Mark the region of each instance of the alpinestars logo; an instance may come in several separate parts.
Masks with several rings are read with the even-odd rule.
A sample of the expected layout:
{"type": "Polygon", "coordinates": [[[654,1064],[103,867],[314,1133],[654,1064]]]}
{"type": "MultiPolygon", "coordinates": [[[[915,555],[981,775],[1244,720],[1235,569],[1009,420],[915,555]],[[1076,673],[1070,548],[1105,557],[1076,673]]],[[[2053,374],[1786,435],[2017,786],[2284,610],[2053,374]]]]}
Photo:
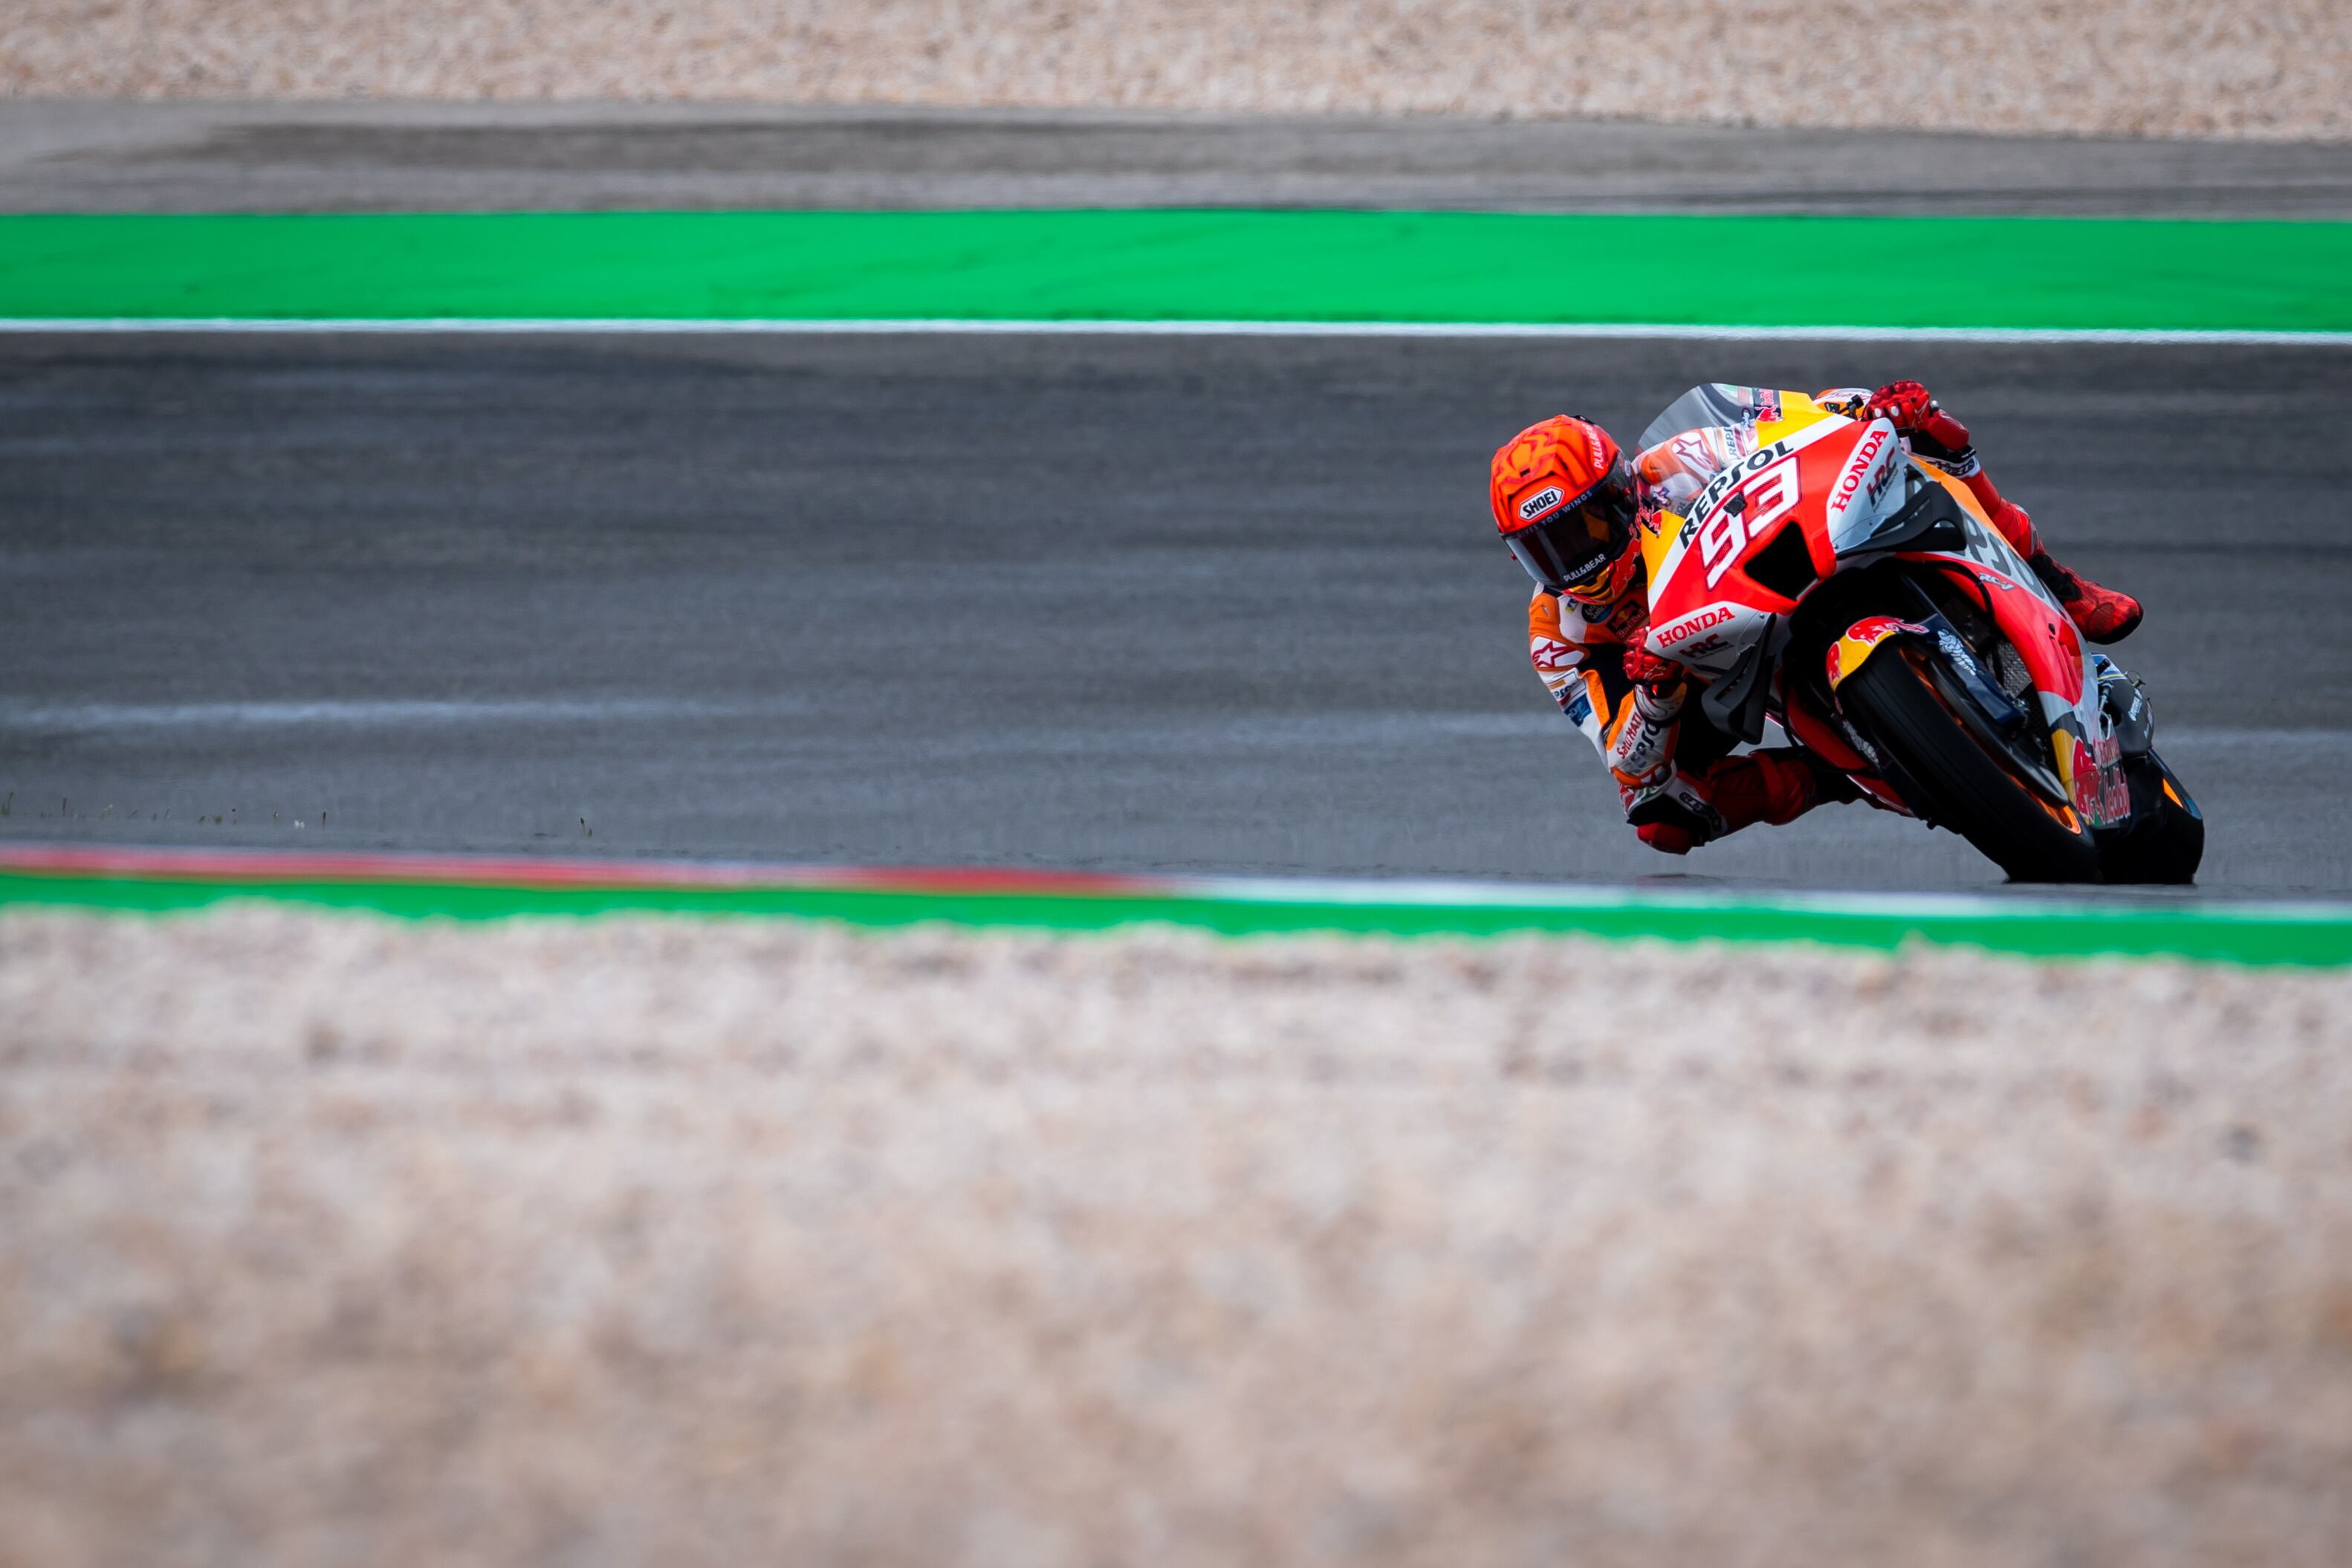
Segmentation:
{"type": "Polygon", "coordinates": [[[1518,506],[1517,512],[1521,521],[1530,521],[1559,506],[1564,498],[1558,486],[1549,487],[1525,500],[1518,506]]]}

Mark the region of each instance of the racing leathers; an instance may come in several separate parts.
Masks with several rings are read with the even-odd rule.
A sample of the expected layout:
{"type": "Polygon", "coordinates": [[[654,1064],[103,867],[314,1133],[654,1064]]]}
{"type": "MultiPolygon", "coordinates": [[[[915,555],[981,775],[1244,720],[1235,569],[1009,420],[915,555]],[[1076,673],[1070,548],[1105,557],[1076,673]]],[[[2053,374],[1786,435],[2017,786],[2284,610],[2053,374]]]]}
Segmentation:
{"type": "Polygon", "coordinates": [[[1529,605],[1529,657],[1559,708],[1596,746],[1615,779],[1631,822],[1644,844],[1675,855],[1756,823],[1785,824],[1823,801],[1856,799],[1855,787],[1794,746],[1727,754],[1734,742],[1711,726],[1679,723],[1685,689],[1653,679],[1658,663],[1639,647],[1647,627],[1646,582],[1637,574],[1630,590],[1604,607],[1538,589],[1529,605]]]}

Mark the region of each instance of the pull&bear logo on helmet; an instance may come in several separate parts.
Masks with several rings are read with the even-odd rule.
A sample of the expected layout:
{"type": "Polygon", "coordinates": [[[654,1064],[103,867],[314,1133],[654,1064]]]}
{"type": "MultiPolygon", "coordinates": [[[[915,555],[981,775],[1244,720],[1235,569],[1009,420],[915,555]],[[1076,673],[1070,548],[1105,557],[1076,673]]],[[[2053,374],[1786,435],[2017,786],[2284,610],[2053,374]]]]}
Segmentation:
{"type": "Polygon", "coordinates": [[[1521,501],[1517,509],[1519,519],[1524,522],[1529,522],[1559,506],[1565,498],[1558,485],[1550,486],[1521,501]]]}

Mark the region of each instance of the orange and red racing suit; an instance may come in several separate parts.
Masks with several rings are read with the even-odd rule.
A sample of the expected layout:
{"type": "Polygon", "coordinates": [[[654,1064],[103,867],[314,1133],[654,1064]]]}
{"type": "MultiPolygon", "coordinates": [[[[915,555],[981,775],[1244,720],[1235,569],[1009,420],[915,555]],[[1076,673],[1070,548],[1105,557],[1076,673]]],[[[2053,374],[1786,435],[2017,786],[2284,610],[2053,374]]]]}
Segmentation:
{"type": "MultiPolygon", "coordinates": [[[[1635,570],[1614,600],[1601,605],[1537,589],[1529,603],[1528,626],[1530,662],[1562,711],[1591,740],[1611,770],[1638,836],[1654,847],[1676,854],[1759,822],[1783,825],[1826,800],[1851,800],[1856,792],[1796,747],[1769,748],[1732,755],[1730,738],[1706,724],[1685,727],[1678,717],[1666,718],[1664,740],[1643,732],[1653,714],[1624,671],[1625,653],[1646,635],[1647,574],[1635,570]],[[1631,747],[1662,762],[1654,773],[1633,773],[1625,770],[1631,747]]],[[[1633,464],[1646,510],[1680,510],[1717,470],[1757,449],[1753,423],[1682,433],[1637,455],[1633,464]]],[[[1758,410],[1804,398],[1796,394],[1770,394],[1758,410]]],[[[1846,388],[1822,394],[1821,402],[1849,395],[1846,388]]]]}
{"type": "MultiPolygon", "coordinates": [[[[1803,752],[1790,746],[1727,755],[1732,741],[1709,725],[1682,726],[1678,719],[1664,750],[1670,771],[1654,782],[1635,783],[1618,773],[1618,787],[1628,812],[1643,842],[1675,854],[1759,822],[1786,824],[1825,798],[1843,798],[1803,752]]],[[[1616,774],[1617,746],[1643,722],[1634,685],[1623,672],[1629,637],[1641,637],[1646,627],[1646,583],[1637,575],[1633,587],[1606,610],[1538,590],[1529,603],[1529,657],[1558,706],[1591,741],[1616,774]]]]}

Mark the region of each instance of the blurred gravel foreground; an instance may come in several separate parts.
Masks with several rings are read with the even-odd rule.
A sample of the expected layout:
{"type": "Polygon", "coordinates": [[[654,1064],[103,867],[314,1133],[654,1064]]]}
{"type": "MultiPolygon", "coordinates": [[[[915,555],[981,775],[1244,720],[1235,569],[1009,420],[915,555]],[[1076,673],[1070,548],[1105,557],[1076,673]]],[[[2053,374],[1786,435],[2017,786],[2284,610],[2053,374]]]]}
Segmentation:
{"type": "Polygon", "coordinates": [[[445,926],[246,906],[166,921],[17,910],[0,917],[0,1554],[7,1564],[2342,1563],[2352,1552],[2352,977],[2138,966],[1589,944],[852,932],[787,923],[626,919],[445,926]]]}
{"type": "Polygon", "coordinates": [[[1897,7],[1847,0],[12,0],[0,10],[0,95],[269,98],[608,99],[1445,114],[1504,118],[1598,116],[1696,123],[2340,140],[2352,135],[2352,6],[2340,0],[2272,0],[2262,5],[2215,5],[2209,0],[1963,0],[1897,7]]]}

